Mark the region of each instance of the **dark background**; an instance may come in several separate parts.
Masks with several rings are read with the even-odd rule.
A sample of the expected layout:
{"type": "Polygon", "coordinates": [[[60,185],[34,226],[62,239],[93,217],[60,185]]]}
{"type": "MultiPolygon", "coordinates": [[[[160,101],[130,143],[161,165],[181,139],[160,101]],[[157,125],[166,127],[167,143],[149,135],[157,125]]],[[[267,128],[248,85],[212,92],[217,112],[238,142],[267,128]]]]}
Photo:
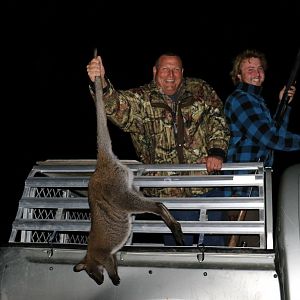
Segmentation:
{"type": "MultiPolygon", "coordinates": [[[[89,94],[86,67],[93,54],[93,50],[96,46],[103,59],[107,74],[117,88],[125,89],[141,85],[152,80],[152,67],[157,56],[162,52],[170,50],[181,55],[184,63],[185,76],[201,77],[213,86],[223,101],[233,89],[229,74],[234,56],[246,48],[255,48],[265,53],[269,64],[264,89],[264,95],[272,112],[276,109],[279,91],[288,80],[299,46],[299,4],[287,1],[275,3],[261,1],[241,2],[200,1],[168,2],[143,1],[139,3],[121,2],[85,1],[81,3],[44,1],[39,4],[30,4],[20,1],[10,1],[4,4],[2,27],[2,90],[2,156],[4,163],[2,178],[1,217],[1,243],[7,242],[26,178],[36,161],[51,159],[94,159],[96,155],[96,125],[94,104],[89,94]]],[[[114,152],[121,159],[136,159],[129,136],[110,124],[114,152]]],[[[281,174],[289,166],[300,161],[300,152],[288,153],[276,152],[273,176],[276,202],[276,191],[281,174]]],[[[290,123],[290,130],[300,135],[300,96],[298,83],[298,92],[292,104],[293,108],[290,123]]]]}

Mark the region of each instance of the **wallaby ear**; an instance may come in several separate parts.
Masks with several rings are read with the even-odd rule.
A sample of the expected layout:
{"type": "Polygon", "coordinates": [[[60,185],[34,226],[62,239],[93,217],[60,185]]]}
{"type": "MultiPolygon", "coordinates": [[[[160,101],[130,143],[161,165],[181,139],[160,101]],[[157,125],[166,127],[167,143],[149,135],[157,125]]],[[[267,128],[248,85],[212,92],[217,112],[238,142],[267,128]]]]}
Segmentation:
{"type": "Polygon", "coordinates": [[[75,272],[79,272],[83,270],[86,270],[86,266],[87,267],[85,263],[79,263],[73,267],[73,271],[75,272]]]}

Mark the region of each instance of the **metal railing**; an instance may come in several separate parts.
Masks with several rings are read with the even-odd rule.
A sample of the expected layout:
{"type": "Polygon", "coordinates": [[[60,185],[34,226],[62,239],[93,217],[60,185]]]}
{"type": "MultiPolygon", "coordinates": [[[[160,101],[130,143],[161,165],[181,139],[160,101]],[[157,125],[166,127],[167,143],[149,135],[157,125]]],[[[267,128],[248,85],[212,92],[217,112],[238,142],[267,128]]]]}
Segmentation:
{"type": "MultiPolygon", "coordinates": [[[[259,194],[252,197],[201,197],[148,197],[154,201],[160,200],[171,210],[190,210],[200,210],[203,217],[210,210],[216,210],[233,211],[244,210],[256,212],[257,218],[253,220],[237,221],[224,220],[220,221],[211,221],[201,218],[197,221],[180,221],[184,233],[197,234],[226,235],[257,236],[260,244],[254,247],[265,249],[273,249],[272,189],[271,182],[271,170],[263,168],[263,163],[224,164],[220,174],[212,175],[197,174],[205,170],[205,166],[200,164],[156,165],[145,165],[135,161],[128,161],[122,160],[134,173],[134,184],[138,189],[149,188],[193,188],[206,187],[213,188],[248,187],[257,188],[259,194]],[[171,172],[173,176],[168,176],[165,172],[171,172]]],[[[45,243],[69,245],[86,245],[90,226],[90,215],[87,197],[87,188],[90,176],[94,170],[96,160],[47,160],[34,165],[25,182],[23,194],[20,200],[15,220],[12,225],[9,243],[45,243]]],[[[163,222],[158,218],[149,219],[137,218],[133,217],[132,233],[126,245],[153,246],[163,246],[160,241],[148,239],[139,240],[139,235],[151,234],[157,236],[170,232],[163,222]]]]}

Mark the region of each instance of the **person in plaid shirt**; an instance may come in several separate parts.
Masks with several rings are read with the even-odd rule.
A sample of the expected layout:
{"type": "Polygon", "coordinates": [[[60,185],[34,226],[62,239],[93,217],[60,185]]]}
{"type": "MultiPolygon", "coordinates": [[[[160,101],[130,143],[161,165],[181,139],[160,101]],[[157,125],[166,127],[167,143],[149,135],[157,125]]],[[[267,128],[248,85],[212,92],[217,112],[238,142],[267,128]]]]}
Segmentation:
{"type": "MultiPolygon", "coordinates": [[[[231,134],[227,156],[227,162],[263,162],[265,167],[272,167],[273,163],[273,150],[288,151],[300,151],[300,135],[293,133],[288,130],[288,124],[291,107],[288,107],[280,126],[277,127],[273,119],[262,95],[262,85],[265,79],[265,71],[267,67],[267,62],[264,54],[256,50],[248,50],[241,53],[234,59],[232,71],[230,73],[232,80],[236,87],[232,94],[226,99],[224,107],[225,114],[228,122],[231,134]]],[[[234,195],[255,196],[255,191],[242,188],[234,188],[232,192],[234,195]]],[[[293,99],[296,89],[293,85],[288,92],[289,102],[293,99]]],[[[281,100],[285,89],[285,87],[279,92],[279,100],[281,100]]]]}

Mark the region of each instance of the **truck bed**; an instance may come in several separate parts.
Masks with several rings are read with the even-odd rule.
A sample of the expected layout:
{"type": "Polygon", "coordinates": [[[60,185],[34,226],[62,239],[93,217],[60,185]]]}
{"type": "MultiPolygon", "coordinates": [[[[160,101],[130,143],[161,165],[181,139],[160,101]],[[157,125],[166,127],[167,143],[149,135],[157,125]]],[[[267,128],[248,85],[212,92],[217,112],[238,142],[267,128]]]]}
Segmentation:
{"type": "Polygon", "coordinates": [[[241,221],[207,221],[204,217],[198,221],[181,221],[183,233],[238,235],[242,238],[256,235],[259,241],[258,245],[215,246],[215,247],[196,244],[192,246],[164,246],[159,238],[152,239],[170,231],[161,220],[153,219],[142,219],[133,217],[133,226],[131,235],[126,244],[117,254],[121,282],[119,286],[113,286],[106,273],[104,283],[99,287],[85,272],[75,273],[72,268],[85,255],[90,224],[87,191],[88,180],[95,167],[95,160],[47,160],[36,164],[28,175],[7,246],[0,247],[0,300],[37,299],[122,299],[126,300],[157,299],[273,299],[294,299],[298,296],[296,278],[300,278],[299,269],[299,256],[295,254],[299,249],[299,219],[292,219],[294,227],[292,234],[285,215],[296,218],[299,207],[300,164],[290,169],[285,174],[280,194],[279,217],[276,232],[280,229],[274,244],[271,169],[265,169],[261,163],[237,164],[225,164],[222,171],[232,171],[232,175],[219,174],[206,176],[198,174],[204,169],[204,165],[143,165],[135,161],[122,161],[133,170],[135,176],[134,181],[137,188],[150,187],[195,187],[254,186],[259,188],[259,197],[185,198],[158,198],[170,209],[200,209],[202,217],[209,209],[226,210],[244,210],[256,212],[257,219],[241,221]],[[155,171],[157,175],[161,172],[172,172],[172,176],[148,176],[155,171]],[[234,174],[241,170],[246,170],[246,174],[234,174]],[[289,205],[285,199],[288,193],[289,205]]]}

